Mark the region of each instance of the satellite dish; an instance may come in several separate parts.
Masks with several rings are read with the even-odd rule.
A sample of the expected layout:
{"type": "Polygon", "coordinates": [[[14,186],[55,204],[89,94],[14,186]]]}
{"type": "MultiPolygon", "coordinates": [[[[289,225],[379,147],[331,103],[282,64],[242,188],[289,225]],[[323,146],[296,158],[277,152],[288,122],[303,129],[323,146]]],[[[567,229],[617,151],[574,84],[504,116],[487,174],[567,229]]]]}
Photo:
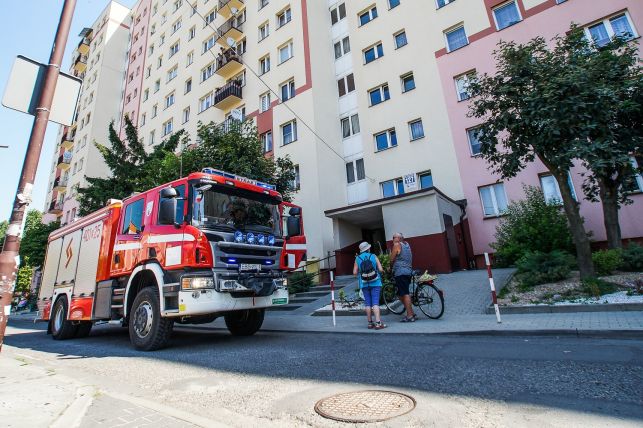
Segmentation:
{"type": "Polygon", "coordinates": [[[236,42],[234,38],[228,36],[227,41],[228,46],[233,47],[236,45],[236,42]]]}

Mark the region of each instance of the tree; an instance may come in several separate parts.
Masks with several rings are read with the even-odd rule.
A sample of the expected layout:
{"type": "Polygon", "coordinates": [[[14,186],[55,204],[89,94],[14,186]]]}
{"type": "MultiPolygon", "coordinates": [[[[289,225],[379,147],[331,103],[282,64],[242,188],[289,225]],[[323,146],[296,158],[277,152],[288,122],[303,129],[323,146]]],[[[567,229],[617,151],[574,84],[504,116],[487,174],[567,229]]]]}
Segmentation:
{"type": "Polygon", "coordinates": [[[512,42],[500,42],[494,54],[497,70],[495,75],[484,74],[473,80],[469,88],[474,98],[470,107],[469,116],[483,120],[477,134],[481,144],[481,153],[493,170],[504,179],[515,177],[528,163],[538,159],[549,169],[559,185],[564,210],[568,219],[576,251],[577,261],[582,278],[593,277],[594,273],[589,240],[579,210],[579,203],[573,198],[568,178],[569,173],[581,145],[587,144],[588,131],[593,125],[591,113],[594,109],[588,105],[583,95],[588,83],[576,80],[574,70],[578,67],[575,56],[570,54],[569,40],[563,37],[556,37],[553,49],[549,48],[544,38],[538,37],[523,45],[512,42]]]}
{"type": "Polygon", "coordinates": [[[25,226],[21,240],[19,254],[22,261],[21,266],[27,263],[31,266],[36,267],[43,265],[49,234],[60,227],[59,222],[53,222],[46,225],[42,223],[42,213],[36,210],[29,210],[26,215],[25,226]]]}
{"type": "Polygon", "coordinates": [[[578,156],[589,171],[583,184],[583,190],[587,199],[595,202],[600,199],[603,211],[607,240],[609,248],[623,248],[618,216],[620,205],[632,203],[629,191],[637,173],[641,173],[641,163],[636,169],[631,161],[632,155],[641,153],[643,137],[643,75],[638,56],[638,46],[634,43],[618,37],[603,47],[592,47],[582,33],[578,31],[568,36],[568,46],[578,52],[579,61],[584,60],[586,65],[574,69],[572,77],[586,84],[583,88],[583,94],[587,102],[591,102],[593,127],[589,130],[588,143],[580,147],[581,151],[578,156]]]}
{"type": "Polygon", "coordinates": [[[33,275],[33,269],[31,265],[28,256],[25,259],[21,261],[21,265],[18,270],[15,288],[14,289],[14,293],[18,293],[29,292],[31,288],[31,284],[33,275]]]}
{"type": "Polygon", "coordinates": [[[281,158],[274,159],[264,156],[260,140],[256,128],[252,121],[240,122],[227,121],[222,124],[216,124],[212,122],[208,124],[199,124],[197,133],[200,143],[182,153],[183,171],[199,171],[206,167],[210,167],[269,183],[274,184],[285,200],[290,201],[295,191],[294,184],[295,175],[293,163],[288,156],[281,158]]]}
{"type": "Polygon", "coordinates": [[[3,245],[6,232],[9,223],[5,219],[5,221],[0,222],[0,251],[3,245]]]}
{"type": "Polygon", "coordinates": [[[95,143],[111,173],[109,178],[87,177],[88,186],[78,189],[80,209],[80,214],[85,215],[105,206],[106,201],[111,198],[123,199],[138,191],[143,191],[179,177],[177,171],[159,167],[164,162],[172,163],[177,156],[175,152],[178,145],[183,136],[183,131],[176,132],[156,146],[148,153],[138,136],[137,129],[127,116],[125,122],[125,139],[121,141],[114,127],[113,121],[109,126],[109,146],[95,143]]]}

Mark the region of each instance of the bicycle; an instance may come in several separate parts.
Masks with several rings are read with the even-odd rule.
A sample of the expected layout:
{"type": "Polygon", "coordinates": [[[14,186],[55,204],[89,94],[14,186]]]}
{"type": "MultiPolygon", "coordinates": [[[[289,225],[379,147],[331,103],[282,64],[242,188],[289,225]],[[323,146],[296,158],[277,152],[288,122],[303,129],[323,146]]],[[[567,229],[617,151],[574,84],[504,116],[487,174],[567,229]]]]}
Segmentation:
{"type": "MultiPolygon", "coordinates": [[[[432,279],[425,281],[417,282],[422,272],[418,270],[414,270],[411,276],[410,293],[412,305],[419,307],[420,311],[430,319],[438,319],[444,314],[444,293],[434,284],[432,279]]],[[[399,300],[395,284],[390,281],[386,281],[382,290],[382,297],[385,305],[389,311],[400,316],[405,310],[404,306],[399,300]]]]}

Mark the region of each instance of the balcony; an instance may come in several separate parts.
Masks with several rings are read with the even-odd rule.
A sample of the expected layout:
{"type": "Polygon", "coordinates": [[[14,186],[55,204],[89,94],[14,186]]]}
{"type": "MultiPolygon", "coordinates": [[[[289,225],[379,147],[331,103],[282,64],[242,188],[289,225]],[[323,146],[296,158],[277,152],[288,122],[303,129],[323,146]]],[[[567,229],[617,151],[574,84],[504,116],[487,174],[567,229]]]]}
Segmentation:
{"type": "Polygon", "coordinates": [[[66,151],[63,155],[59,156],[57,163],[57,168],[64,171],[64,170],[68,170],[70,167],[71,162],[72,158],[72,153],[68,151],[66,151]]]}
{"type": "Polygon", "coordinates": [[[60,147],[64,148],[65,150],[69,150],[72,148],[74,144],[73,137],[68,137],[67,134],[64,134],[61,139],[60,147]]]}
{"type": "Polygon", "coordinates": [[[217,58],[216,70],[215,73],[226,79],[235,75],[242,71],[243,65],[240,58],[236,53],[234,49],[227,49],[219,54],[217,58]]]}
{"type": "Polygon", "coordinates": [[[78,73],[82,73],[86,70],[87,66],[87,57],[83,55],[79,55],[74,64],[74,71],[78,73]]]}
{"type": "Polygon", "coordinates": [[[219,124],[216,128],[220,134],[224,135],[230,132],[242,132],[243,128],[243,122],[239,120],[235,120],[230,118],[219,124]]]}
{"type": "Polygon", "coordinates": [[[216,90],[215,94],[214,105],[215,107],[225,111],[228,111],[241,101],[242,101],[242,88],[238,81],[231,81],[224,86],[216,90]]]}
{"type": "Polygon", "coordinates": [[[217,32],[220,36],[217,40],[217,42],[223,45],[227,45],[227,39],[232,38],[236,43],[243,37],[243,33],[242,28],[245,21],[245,15],[241,15],[229,19],[223,24],[218,28],[217,32]]]}
{"type": "Polygon", "coordinates": [[[63,204],[62,202],[58,202],[52,201],[50,204],[49,208],[48,213],[57,215],[62,214],[63,208],[63,204]]]}
{"type": "Polygon", "coordinates": [[[86,55],[89,53],[90,47],[90,40],[87,38],[82,38],[78,45],[77,49],[80,54],[82,55],[86,55]]]}
{"type": "Polygon", "coordinates": [[[243,0],[218,0],[218,13],[225,18],[230,18],[233,14],[233,8],[238,11],[242,9],[245,5],[243,0]]]}
{"type": "Polygon", "coordinates": [[[60,176],[55,178],[53,185],[53,190],[59,192],[63,192],[66,190],[68,182],[68,178],[66,177],[60,177],[60,176]]]}

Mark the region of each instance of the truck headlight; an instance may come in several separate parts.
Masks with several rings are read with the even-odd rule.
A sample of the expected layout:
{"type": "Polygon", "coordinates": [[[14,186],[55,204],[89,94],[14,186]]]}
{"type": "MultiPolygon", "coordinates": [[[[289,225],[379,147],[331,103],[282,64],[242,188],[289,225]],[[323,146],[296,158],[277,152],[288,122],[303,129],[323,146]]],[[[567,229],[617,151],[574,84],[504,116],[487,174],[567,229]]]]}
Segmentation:
{"type": "Polygon", "coordinates": [[[287,289],[287,283],[285,279],[274,279],[273,281],[273,285],[274,285],[276,289],[287,289]]]}
{"type": "Polygon", "coordinates": [[[225,292],[229,292],[247,290],[247,288],[241,284],[236,280],[232,279],[222,279],[220,280],[219,281],[219,288],[217,291],[225,292]]]}
{"type": "Polygon", "coordinates": [[[181,290],[198,289],[209,289],[214,288],[214,279],[210,277],[183,277],[181,281],[181,290]]]}

